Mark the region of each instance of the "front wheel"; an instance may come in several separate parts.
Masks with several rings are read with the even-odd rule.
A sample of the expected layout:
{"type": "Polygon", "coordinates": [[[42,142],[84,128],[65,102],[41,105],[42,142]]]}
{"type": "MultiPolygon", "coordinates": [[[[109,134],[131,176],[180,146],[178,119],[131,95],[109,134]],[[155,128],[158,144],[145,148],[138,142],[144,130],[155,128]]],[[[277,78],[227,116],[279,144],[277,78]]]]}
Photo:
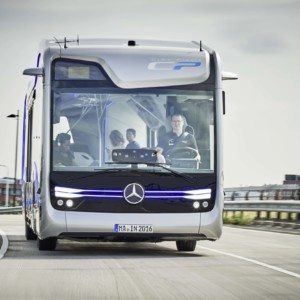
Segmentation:
{"type": "Polygon", "coordinates": [[[52,237],[44,239],[39,239],[38,237],[37,241],[38,249],[43,251],[44,250],[55,250],[57,242],[57,239],[52,237]]]}
{"type": "Polygon", "coordinates": [[[26,220],[25,218],[25,234],[26,240],[35,240],[37,239],[37,235],[35,234],[33,230],[29,225],[26,220]]]}
{"type": "Polygon", "coordinates": [[[196,247],[197,241],[195,240],[179,240],[181,241],[176,241],[177,250],[180,251],[194,251],[196,247]]]}

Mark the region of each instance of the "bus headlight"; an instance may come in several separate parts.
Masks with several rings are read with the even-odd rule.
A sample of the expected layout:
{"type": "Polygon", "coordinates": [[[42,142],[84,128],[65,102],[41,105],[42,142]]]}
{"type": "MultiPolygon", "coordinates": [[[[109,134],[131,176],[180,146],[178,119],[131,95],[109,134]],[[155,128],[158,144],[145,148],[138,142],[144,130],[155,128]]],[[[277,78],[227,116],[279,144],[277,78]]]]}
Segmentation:
{"type": "Polygon", "coordinates": [[[74,204],[73,200],[69,199],[66,201],[66,206],[70,208],[74,205],[74,204]]]}
{"type": "Polygon", "coordinates": [[[193,204],[193,206],[196,210],[197,209],[200,207],[200,203],[197,201],[196,200],[193,204]]]}
{"type": "Polygon", "coordinates": [[[64,204],[63,200],[59,199],[57,202],[58,207],[59,206],[62,206],[64,204]]]}
{"type": "Polygon", "coordinates": [[[205,200],[202,204],[203,207],[206,208],[208,207],[209,203],[206,201],[205,200]]]}

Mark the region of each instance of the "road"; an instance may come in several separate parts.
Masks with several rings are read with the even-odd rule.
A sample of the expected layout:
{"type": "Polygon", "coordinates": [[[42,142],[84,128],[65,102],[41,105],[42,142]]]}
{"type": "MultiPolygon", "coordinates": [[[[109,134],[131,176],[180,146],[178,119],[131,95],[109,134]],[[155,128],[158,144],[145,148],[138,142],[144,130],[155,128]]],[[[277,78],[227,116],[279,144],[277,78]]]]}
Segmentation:
{"type": "Polygon", "coordinates": [[[8,251],[0,261],[0,299],[164,299],[299,299],[300,289],[300,235],[293,235],[225,227],[222,238],[216,242],[199,242],[195,252],[189,253],[178,253],[173,242],[166,242],[157,244],[143,243],[81,243],[62,240],[58,244],[56,252],[38,251],[35,241],[25,241],[22,215],[1,215],[0,220],[0,229],[7,234],[9,241],[8,251]]]}

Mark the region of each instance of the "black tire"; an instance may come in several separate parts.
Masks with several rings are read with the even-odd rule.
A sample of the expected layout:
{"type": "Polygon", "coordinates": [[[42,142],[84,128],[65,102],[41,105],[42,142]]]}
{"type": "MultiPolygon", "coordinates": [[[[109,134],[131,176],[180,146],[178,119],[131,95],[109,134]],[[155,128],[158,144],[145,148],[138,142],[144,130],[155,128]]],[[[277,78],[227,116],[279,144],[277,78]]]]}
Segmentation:
{"type": "Polygon", "coordinates": [[[26,202],[27,202],[26,199],[26,191],[25,191],[24,208],[24,213],[25,229],[25,236],[26,240],[35,240],[37,239],[37,235],[35,234],[33,230],[28,223],[27,213],[26,202]]]}
{"type": "Polygon", "coordinates": [[[197,241],[195,240],[179,240],[181,241],[176,241],[177,250],[180,251],[194,251],[196,247],[197,241]]]}
{"type": "Polygon", "coordinates": [[[57,242],[57,239],[52,237],[44,239],[39,239],[38,237],[37,241],[38,249],[43,251],[46,250],[50,251],[55,250],[57,242]]]}
{"type": "Polygon", "coordinates": [[[25,218],[25,234],[26,240],[36,240],[37,238],[37,236],[32,229],[28,224],[25,218]]]}

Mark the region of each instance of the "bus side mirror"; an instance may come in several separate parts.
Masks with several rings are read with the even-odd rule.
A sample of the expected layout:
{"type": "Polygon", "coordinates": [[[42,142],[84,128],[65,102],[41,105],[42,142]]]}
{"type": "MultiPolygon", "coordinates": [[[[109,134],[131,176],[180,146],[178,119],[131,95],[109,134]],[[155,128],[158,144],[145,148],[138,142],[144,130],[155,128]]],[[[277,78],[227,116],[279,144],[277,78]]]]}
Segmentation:
{"type": "Polygon", "coordinates": [[[23,71],[23,75],[36,76],[43,76],[44,73],[43,70],[44,72],[43,68],[29,68],[27,69],[26,69],[23,71]]]}
{"type": "Polygon", "coordinates": [[[222,72],[222,80],[237,80],[238,78],[238,77],[235,73],[229,72],[222,72]]]}

